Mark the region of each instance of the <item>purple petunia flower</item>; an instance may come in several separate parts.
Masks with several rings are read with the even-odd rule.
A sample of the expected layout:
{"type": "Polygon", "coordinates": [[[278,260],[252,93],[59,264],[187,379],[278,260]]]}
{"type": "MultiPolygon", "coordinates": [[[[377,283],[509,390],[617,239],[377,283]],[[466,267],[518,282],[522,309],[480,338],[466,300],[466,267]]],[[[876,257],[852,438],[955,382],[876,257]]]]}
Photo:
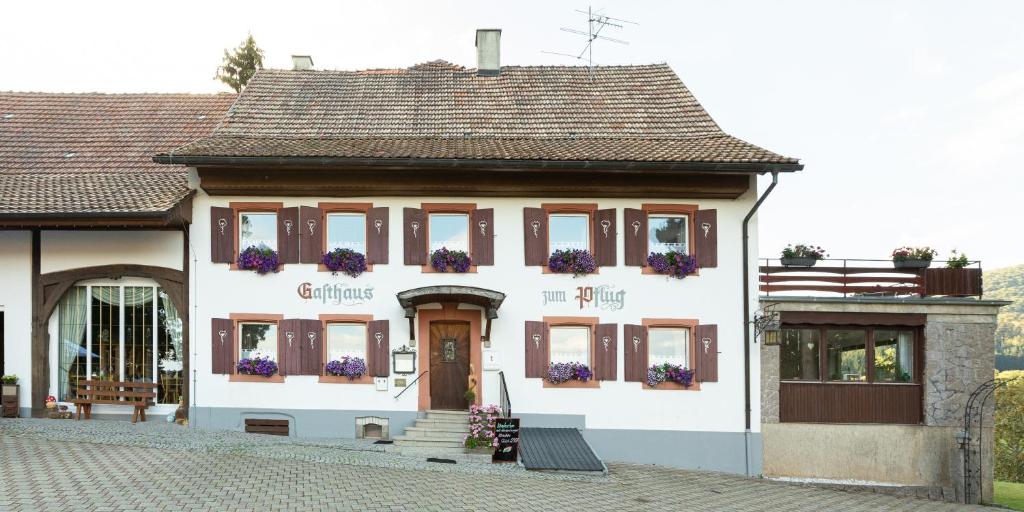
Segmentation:
{"type": "Polygon", "coordinates": [[[548,267],[552,272],[559,273],[572,273],[574,277],[590,274],[596,271],[596,264],[592,255],[589,251],[581,249],[573,249],[563,250],[559,249],[554,251],[549,258],[548,263],[548,267]]]}
{"type": "Polygon", "coordinates": [[[445,247],[436,250],[431,253],[431,264],[434,269],[439,272],[446,272],[450,269],[456,273],[464,273],[468,271],[472,264],[471,258],[465,251],[455,250],[450,250],[445,247]]]}
{"type": "Polygon", "coordinates": [[[576,362],[571,362],[567,363],[551,363],[548,372],[548,380],[553,383],[562,383],[571,380],[577,380],[585,382],[591,379],[593,375],[592,371],[587,365],[576,362]]]}
{"type": "Polygon", "coordinates": [[[358,378],[365,374],[367,369],[365,360],[358,357],[345,356],[340,360],[331,360],[325,367],[325,373],[329,375],[340,376],[345,376],[351,379],[358,378]]]}
{"type": "Polygon", "coordinates": [[[694,374],[693,370],[677,365],[669,363],[665,363],[658,365],[653,365],[648,369],[647,376],[647,382],[649,386],[653,387],[662,382],[674,382],[682,385],[687,388],[692,385],[694,374]]]}
{"type": "Polygon", "coordinates": [[[335,274],[341,272],[352,277],[357,277],[367,269],[366,257],[363,254],[347,248],[339,248],[322,255],[321,263],[335,274]]]}
{"type": "Polygon", "coordinates": [[[238,373],[246,375],[257,375],[265,377],[269,377],[277,373],[278,369],[277,363],[268,357],[255,357],[253,358],[244,358],[239,361],[236,367],[238,373]]]}
{"type": "Polygon", "coordinates": [[[243,270],[253,270],[260,274],[265,274],[271,272],[277,272],[279,265],[279,257],[277,252],[264,245],[258,246],[250,246],[240,252],[237,261],[238,267],[243,270]]]}
{"type": "Polygon", "coordinates": [[[695,258],[689,255],[671,251],[665,253],[651,253],[648,257],[648,264],[655,272],[668,275],[673,278],[682,279],[697,270],[697,263],[695,258]]]}

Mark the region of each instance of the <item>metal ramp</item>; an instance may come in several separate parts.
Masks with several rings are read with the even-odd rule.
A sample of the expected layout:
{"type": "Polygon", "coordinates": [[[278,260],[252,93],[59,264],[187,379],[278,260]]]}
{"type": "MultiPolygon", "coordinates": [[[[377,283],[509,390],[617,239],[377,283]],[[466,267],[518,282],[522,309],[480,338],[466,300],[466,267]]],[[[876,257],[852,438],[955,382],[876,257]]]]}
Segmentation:
{"type": "Polygon", "coordinates": [[[523,427],[520,432],[520,461],[527,470],[546,470],[596,472],[605,472],[606,468],[577,429],[573,428],[533,428],[523,427]]]}

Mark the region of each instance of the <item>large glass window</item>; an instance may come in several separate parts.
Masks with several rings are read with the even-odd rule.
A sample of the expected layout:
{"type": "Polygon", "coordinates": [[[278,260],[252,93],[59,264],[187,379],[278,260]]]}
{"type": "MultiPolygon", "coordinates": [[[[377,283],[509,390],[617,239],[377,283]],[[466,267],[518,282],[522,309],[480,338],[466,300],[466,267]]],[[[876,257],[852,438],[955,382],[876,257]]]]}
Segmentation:
{"type": "Polygon", "coordinates": [[[649,215],[648,220],[648,253],[663,253],[674,252],[688,254],[688,217],[684,215],[649,215]]]}
{"type": "Polygon", "coordinates": [[[184,352],[182,348],[182,322],[166,293],[155,285],[92,285],[71,287],[58,304],[57,369],[57,388],[60,401],[74,398],[80,381],[91,378],[135,382],[157,382],[158,386],[157,403],[176,405],[181,397],[184,352]]]}
{"type": "Polygon", "coordinates": [[[785,380],[820,380],[819,346],[820,340],[820,329],[783,329],[781,333],[780,354],[780,379],[785,380]]]}
{"type": "Polygon", "coordinates": [[[257,247],[266,247],[277,250],[277,216],[275,212],[243,212],[239,214],[239,249],[240,251],[252,246],[257,247]]]}
{"type": "Polygon", "coordinates": [[[366,236],[365,226],[366,218],[365,214],[345,212],[346,213],[328,213],[327,218],[327,250],[342,249],[348,249],[365,254],[366,250],[365,244],[366,236]]]}
{"type": "Polygon", "coordinates": [[[827,341],[828,379],[832,381],[849,381],[858,382],[867,380],[866,362],[867,346],[867,334],[866,330],[842,329],[830,329],[826,331],[827,341]]]}
{"type": "Polygon", "coordinates": [[[913,381],[914,340],[912,331],[884,330],[874,330],[874,360],[875,382],[909,382],[913,381]]]}
{"type": "Polygon", "coordinates": [[[340,360],[345,356],[361,358],[366,361],[366,325],[362,323],[334,323],[327,326],[327,362],[340,360]]]}
{"type": "Polygon", "coordinates": [[[574,249],[589,250],[589,214],[550,214],[549,219],[549,249],[552,253],[556,250],[570,250],[574,249]]]}
{"type": "Polygon", "coordinates": [[[239,352],[241,359],[250,359],[260,357],[266,357],[277,362],[277,325],[273,323],[251,322],[247,322],[239,324],[240,348],[239,352]]]}
{"type": "Polygon", "coordinates": [[[656,328],[652,327],[648,331],[648,361],[650,365],[659,365],[667,363],[684,367],[690,367],[689,360],[689,328],[656,328]]]}
{"type": "Polygon", "coordinates": [[[590,331],[589,327],[575,326],[555,326],[550,328],[550,357],[552,363],[563,363],[576,362],[589,365],[590,331]]]}
{"type": "Polygon", "coordinates": [[[455,213],[431,213],[429,217],[429,250],[432,252],[442,248],[468,252],[469,248],[468,238],[469,216],[465,214],[455,213]]]}

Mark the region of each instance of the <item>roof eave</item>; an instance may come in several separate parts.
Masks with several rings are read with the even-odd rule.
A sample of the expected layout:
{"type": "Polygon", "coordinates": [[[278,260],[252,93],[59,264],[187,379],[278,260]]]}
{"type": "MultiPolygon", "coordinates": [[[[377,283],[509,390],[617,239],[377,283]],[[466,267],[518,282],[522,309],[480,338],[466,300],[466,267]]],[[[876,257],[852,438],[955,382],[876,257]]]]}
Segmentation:
{"type": "Polygon", "coordinates": [[[158,154],[153,157],[153,161],[160,164],[196,166],[238,167],[243,168],[260,166],[299,167],[380,167],[403,168],[472,168],[499,171],[512,171],[558,169],[587,169],[617,171],[649,170],[687,172],[747,173],[784,172],[803,171],[803,164],[797,163],[731,162],[657,161],[588,161],[550,160],[470,159],[381,158],[317,157],[291,156],[227,156],[158,154]]]}
{"type": "Polygon", "coordinates": [[[192,222],[192,201],[195,191],[193,190],[167,210],[129,212],[125,211],[64,212],[0,212],[0,230],[43,228],[167,228],[181,229],[192,222]]]}

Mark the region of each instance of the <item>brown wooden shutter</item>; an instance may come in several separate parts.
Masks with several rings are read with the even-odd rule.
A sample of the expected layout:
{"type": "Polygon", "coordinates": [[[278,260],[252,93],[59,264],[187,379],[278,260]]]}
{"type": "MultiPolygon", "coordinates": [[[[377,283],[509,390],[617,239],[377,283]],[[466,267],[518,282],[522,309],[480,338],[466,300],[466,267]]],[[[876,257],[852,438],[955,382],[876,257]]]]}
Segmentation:
{"type": "Polygon", "coordinates": [[[366,220],[366,258],[368,264],[388,264],[389,216],[389,211],[388,207],[375,207],[367,209],[366,220]]]}
{"type": "Polygon", "coordinates": [[[699,267],[708,268],[712,268],[717,267],[717,210],[713,209],[706,210],[697,210],[695,217],[695,227],[696,231],[695,236],[695,255],[699,267]]]}
{"type": "Polygon", "coordinates": [[[598,324],[596,330],[596,339],[594,361],[594,376],[595,380],[613,381],[617,380],[617,368],[618,324],[598,324]]]}
{"type": "Polygon", "coordinates": [[[646,214],[643,210],[626,208],[624,211],[624,233],[625,265],[630,266],[646,266],[647,262],[647,218],[646,214]]]}
{"type": "Polygon", "coordinates": [[[325,251],[323,247],[323,210],[315,207],[300,206],[300,259],[301,263],[313,264],[319,264],[325,251]]]}
{"type": "Polygon", "coordinates": [[[623,345],[624,355],[624,373],[625,381],[630,382],[646,382],[647,378],[648,359],[647,340],[647,328],[641,325],[626,324],[623,331],[624,335],[623,345]]]}
{"type": "Polygon", "coordinates": [[[598,266],[615,266],[617,263],[617,253],[616,240],[617,234],[616,209],[607,209],[597,210],[594,217],[594,222],[592,228],[592,237],[594,241],[594,255],[595,261],[598,266]]]}
{"type": "Polygon", "coordinates": [[[233,208],[217,207],[211,207],[211,215],[210,219],[211,231],[211,261],[215,263],[235,263],[234,246],[234,230],[235,216],[233,208]]]}
{"type": "Polygon", "coordinates": [[[422,265],[427,263],[427,243],[425,218],[423,210],[415,208],[403,208],[403,224],[402,228],[404,244],[404,263],[407,265],[422,265]]]}
{"type": "Polygon", "coordinates": [[[718,357],[717,334],[717,325],[713,324],[698,325],[696,329],[696,345],[697,355],[694,359],[697,365],[695,371],[697,380],[705,382],[718,382],[718,357]]]}
{"type": "Polygon", "coordinates": [[[368,361],[367,359],[368,372],[375,377],[386,377],[390,375],[390,371],[389,324],[389,320],[375,320],[367,323],[367,349],[368,361]]]}
{"type": "Polygon", "coordinates": [[[278,237],[278,250],[281,263],[300,263],[299,216],[298,207],[280,208],[277,213],[278,225],[277,235],[278,237]]]}
{"type": "Polygon", "coordinates": [[[548,343],[549,327],[547,323],[535,321],[525,321],[525,377],[530,378],[546,378],[550,361],[548,359],[548,343]]]}
{"type": "Polygon", "coordinates": [[[476,209],[471,212],[470,230],[472,234],[472,263],[478,265],[494,265],[494,210],[490,208],[486,209],[476,209]]]}
{"type": "Polygon", "coordinates": [[[545,210],[541,208],[536,208],[526,207],[524,210],[524,239],[525,265],[530,266],[545,266],[549,255],[547,251],[548,227],[548,218],[545,210]]]}
{"type": "Polygon", "coordinates": [[[212,374],[232,374],[234,371],[234,345],[235,341],[233,329],[234,325],[232,320],[228,319],[212,318],[212,333],[211,337],[212,345],[212,374]]]}
{"type": "Polygon", "coordinates": [[[280,321],[278,325],[278,357],[279,373],[282,375],[302,375],[302,344],[304,337],[302,330],[302,320],[296,319],[286,319],[280,321]]]}
{"type": "Polygon", "coordinates": [[[322,324],[319,320],[311,319],[305,319],[301,321],[301,356],[300,375],[320,375],[323,367],[322,357],[323,337],[323,331],[322,324]]]}

